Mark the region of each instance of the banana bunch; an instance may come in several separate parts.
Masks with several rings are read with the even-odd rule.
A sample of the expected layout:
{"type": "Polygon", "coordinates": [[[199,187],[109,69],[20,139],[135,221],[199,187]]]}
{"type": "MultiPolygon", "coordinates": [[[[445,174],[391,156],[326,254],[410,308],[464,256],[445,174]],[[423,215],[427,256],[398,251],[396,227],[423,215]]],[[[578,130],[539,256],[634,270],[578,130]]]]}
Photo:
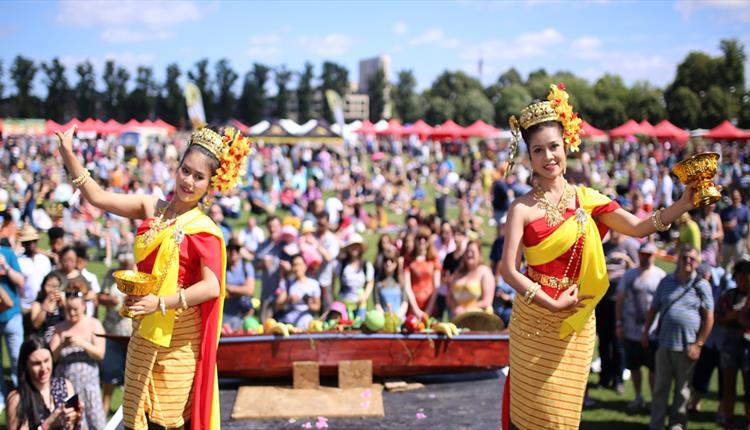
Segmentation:
{"type": "Polygon", "coordinates": [[[319,320],[311,320],[308,327],[308,331],[311,332],[322,332],[324,329],[324,325],[323,321],[319,320]]]}
{"type": "Polygon", "coordinates": [[[443,333],[446,337],[451,338],[454,336],[459,334],[459,329],[455,324],[448,322],[440,322],[432,326],[435,333],[443,333]]]}

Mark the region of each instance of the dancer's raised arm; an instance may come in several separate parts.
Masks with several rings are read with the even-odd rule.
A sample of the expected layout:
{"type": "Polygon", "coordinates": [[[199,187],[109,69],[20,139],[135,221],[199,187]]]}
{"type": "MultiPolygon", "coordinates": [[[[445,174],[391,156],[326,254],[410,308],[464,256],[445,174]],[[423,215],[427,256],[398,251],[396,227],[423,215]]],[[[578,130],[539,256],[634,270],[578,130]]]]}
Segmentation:
{"type": "Polygon", "coordinates": [[[143,219],[154,216],[158,197],[147,195],[130,195],[110,192],[100,187],[95,181],[90,179],[90,174],[77,158],[73,150],[73,136],[78,128],[74,125],[64,132],[55,132],[59,142],[59,149],[65,166],[73,183],[90,203],[99,208],[117,215],[132,219],[143,219]]]}

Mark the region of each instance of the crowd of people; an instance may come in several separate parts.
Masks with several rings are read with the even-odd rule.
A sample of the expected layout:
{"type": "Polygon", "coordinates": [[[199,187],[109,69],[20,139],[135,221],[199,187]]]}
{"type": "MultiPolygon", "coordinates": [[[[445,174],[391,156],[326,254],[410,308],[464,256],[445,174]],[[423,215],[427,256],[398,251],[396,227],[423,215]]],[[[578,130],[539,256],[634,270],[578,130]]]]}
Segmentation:
{"type": "MultiPolygon", "coordinates": [[[[306,330],[311,321],[333,311],[355,320],[371,308],[405,316],[451,318],[470,311],[494,313],[511,327],[515,291],[501,276],[506,220],[513,201],[531,191],[535,179],[527,156],[509,175],[506,142],[467,142],[452,146],[429,140],[362,137],[340,148],[266,145],[258,141],[249,159],[245,184],[203,208],[225,237],[227,262],[222,334],[241,333],[248,318],[274,318],[306,330]]],[[[719,368],[721,406],[716,417],[726,428],[733,428],[736,376],[741,369],[748,390],[750,343],[743,335],[750,327],[750,301],[745,300],[750,281],[749,244],[750,146],[691,143],[685,147],[667,143],[618,141],[610,143],[586,143],[568,165],[566,176],[573,183],[594,187],[640,219],[647,219],[653,209],[673,205],[685,188],[670,172],[671,166],[691,153],[712,149],[723,154],[716,183],[723,187],[723,199],[716,205],[686,213],[675,222],[678,227],[637,240],[612,231],[602,239],[610,288],[596,309],[601,369],[599,384],[624,393],[623,369],[629,369],[637,397],[628,406],[634,412],[647,412],[641,368],[646,366],[652,394],[651,428],[662,428],[671,383],[675,384],[669,425],[686,427],[688,410],[699,410],[714,370],[719,368]],[[678,263],[672,274],[660,268],[655,260],[678,263]]],[[[8,396],[7,415],[34,428],[46,418],[46,428],[73,428],[81,423],[93,429],[103,429],[114,389],[124,383],[125,351],[121,343],[97,335],[131,336],[131,320],[120,315],[124,300],[111,275],[117,269],[135,269],[134,248],[138,224],[131,219],[103,211],[74,191],[54,140],[46,137],[4,137],[0,146],[0,332],[8,348],[11,380],[20,394],[8,396]],[[74,410],[61,404],[75,391],[82,406],[74,410]],[[103,277],[92,273],[92,261],[102,262],[108,271],[103,277]],[[30,384],[43,394],[44,405],[29,397],[30,384]],[[26,415],[28,402],[35,405],[34,416],[26,415]]],[[[128,149],[112,138],[78,139],[73,147],[98,184],[108,191],[168,199],[174,194],[176,172],[185,143],[184,135],[169,141],[153,141],[128,149]]],[[[1,408],[11,387],[0,386],[1,408]]]]}

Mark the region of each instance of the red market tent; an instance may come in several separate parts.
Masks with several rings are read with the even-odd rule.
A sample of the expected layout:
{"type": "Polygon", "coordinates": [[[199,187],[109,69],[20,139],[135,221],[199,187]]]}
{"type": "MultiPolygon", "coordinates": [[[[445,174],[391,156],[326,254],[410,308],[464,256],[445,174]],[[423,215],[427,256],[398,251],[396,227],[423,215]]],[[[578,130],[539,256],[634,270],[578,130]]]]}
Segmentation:
{"type": "Polygon", "coordinates": [[[92,132],[97,133],[99,130],[99,128],[96,121],[92,118],[88,118],[79,124],[78,129],[78,131],[83,132],[92,132]]]}
{"type": "Polygon", "coordinates": [[[750,139],[750,133],[739,129],[726,119],[725,121],[710,130],[703,137],[704,139],[717,140],[746,140],[750,139]]]}
{"type": "Polygon", "coordinates": [[[665,119],[659,123],[654,127],[654,132],[653,136],[659,139],[666,140],[672,140],[678,143],[684,143],[688,141],[690,136],[689,133],[681,129],[673,124],[669,121],[665,119]]]}
{"type": "Polygon", "coordinates": [[[644,119],[645,120],[641,121],[639,125],[642,127],[643,132],[642,134],[649,136],[654,137],[654,126],[644,119]]]}
{"type": "Polygon", "coordinates": [[[110,119],[106,122],[105,122],[101,128],[101,134],[119,134],[122,129],[122,124],[113,119],[110,119]]]}
{"type": "Polygon", "coordinates": [[[361,125],[356,131],[356,133],[363,135],[372,135],[376,134],[376,131],[373,124],[368,120],[364,120],[361,124],[361,125]]]}
{"type": "Polygon", "coordinates": [[[51,135],[55,134],[56,131],[59,131],[64,132],[65,130],[62,125],[52,120],[47,120],[45,123],[45,134],[47,135],[51,135]]]}
{"type": "Polygon", "coordinates": [[[136,120],[135,119],[131,119],[131,120],[124,124],[123,124],[122,129],[123,133],[125,131],[132,131],[135,129],[142,127],[142,124],[136,120]]]}
{"type": "MultiPolygon", "coordinates": [[[[249,135],[250,127],[240,121],[236,119],[231,119],[228,121],[228,125],[238,130],[245,135],[249,135]]],[[[162,122],[172,128],[171,132],[175,132],[176,128],[163,121],[159,119],[156,123],[162,122]]]]}
{"type": "Polygon", "coordinates": [[[635,121],[631,119],[626,122],[620,126],[613,129],[609,131],[610,137],[615,138],[622,138],[634,135],[641,134],[646,134],[640,124],[635,121]]]}
{"type": "Polygon", "coordinates": [[[498,133],[498,130],[492,126],[486,123],[480,119],[476,121],[472,124],[467,127],[464,131],[464,136],[468,137],[472,136],[481,137],[486,137],[491,136],[498,133]]]}
{"type": "Polygon", "coordinates": [[[608,135],[606,132],[593,126],[586,121],[582,119],[582,128],[583,132],[582,137],[586,138],[601,137],[608,135]]]}
{"type": "MultiPolygon", "coordinates": [[[[161,119],[157,119],[153,124],[154,127],[156,127],[164,129],[169,133],[173,133],[176,131],[176,127],[166,122],[161,119]]],[[[247,129],[247,126],[244,127],[247,129]]]]}
{"type": "Polygon", "coordinates": [[[405,134],[405,130],[404,126],[395,119],[390,119],[388,122],[388,128],[376,133],[379,135],[383,135],[402,136],[405,134]]]}
{"type": "Polygon", "coordinates": [[[410,126],[405,128],[405,135],[418,135],[421,140],[425,139],[432,134],[433,128],[421,119],[419,119],[414,123],[410,126]]]}
{"type": "Polygon", "coordinates": [[[465,132],[464,128],[457,124],[452,120],[447,120],[446,122],[434,128],[432,134],[432,139],[455,139],[463,136],[465,132]]]}
{"type": "Polygon", "coordinates": [[[62,125],[63,130],[66,130],[75,125],[80,129],[82,124],[78,119],[74,118],[62,125]]]}

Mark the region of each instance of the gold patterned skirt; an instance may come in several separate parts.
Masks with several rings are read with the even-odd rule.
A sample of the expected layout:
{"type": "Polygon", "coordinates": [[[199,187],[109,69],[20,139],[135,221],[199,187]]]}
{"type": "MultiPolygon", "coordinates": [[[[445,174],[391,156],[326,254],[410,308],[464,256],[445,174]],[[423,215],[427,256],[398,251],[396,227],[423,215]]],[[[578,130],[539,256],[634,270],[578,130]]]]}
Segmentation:
{"type": "Polygon", "coordinates": [[[553,313],[535,304],[525,304],[523,298],[515,297],[510,326],[510,414],[511,428],[522,430],[566,430],[579,428],[582,405],[595,345],[595,317],[591,317],[580,334],[573,334],[564,339],[559,338],[560,323],[572,313],[553,313]]]}
{"type": "Polygon", "coordinates": [[[190,420],[193,380],[201,342],[201,319],[199,306],[193,306],[176,316],[170,347],[161,347],[146,340],[138,334],[139,321],[133,320],[133,335],[129,343],[126,362],[123,401],[124,423],[126,428],[136,430],[147,429],[149,422],[168,428],[179,428],[190,420]]]}

